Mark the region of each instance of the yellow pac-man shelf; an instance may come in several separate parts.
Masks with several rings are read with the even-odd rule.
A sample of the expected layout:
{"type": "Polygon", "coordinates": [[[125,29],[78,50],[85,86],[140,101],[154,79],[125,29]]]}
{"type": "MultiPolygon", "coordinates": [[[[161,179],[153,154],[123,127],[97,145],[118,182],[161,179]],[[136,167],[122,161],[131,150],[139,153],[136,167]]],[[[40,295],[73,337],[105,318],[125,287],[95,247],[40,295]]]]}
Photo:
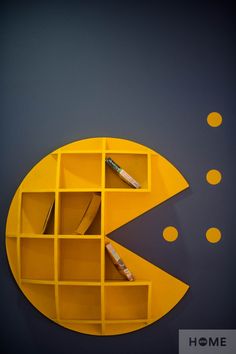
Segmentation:
{"type": "Polygon", "coordinates": [[[40,312],[60,325],[79,332],[96,335],[112,335],[130,332],[143,327],[159,319],[173,308],[188,290],[188,285],[155,266],[107,237],[109,233],[187,188],[188,184],[178,170],[161,155],[144,146],[127,140],[112,138],[92,138],[75,142],[62,147],[42,159],[27,175],[16,192],[11,204],[7,220],[6,235],[6,244],[9,263],[17,283],[27,298],[40,312]],[[105,250],[105,241],[110,241],[134,276],[135,281],[127,281],[117,270],[105,250]],[[79,223],[94,194],[100,197],[100,206],[94,202],[98,210],[92,224],[79,226],[87,231],[82,235],[77,233],[79,223]],[[108,157],[112,159],[140,183],[141,188],[137,189],[133,188],[123,181],[105,162],[108,157]]]}

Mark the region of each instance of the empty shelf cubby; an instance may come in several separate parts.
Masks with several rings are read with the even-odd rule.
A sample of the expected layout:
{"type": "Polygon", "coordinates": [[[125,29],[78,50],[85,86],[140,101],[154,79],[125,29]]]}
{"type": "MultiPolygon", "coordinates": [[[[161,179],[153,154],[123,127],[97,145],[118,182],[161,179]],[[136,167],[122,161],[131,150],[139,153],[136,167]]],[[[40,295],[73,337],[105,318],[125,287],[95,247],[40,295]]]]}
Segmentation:
{"type": "Polygon", "coordinates": [[[148,285],[135,285],[135,283],[130,283],[126,285],[109,285],[105,286],[105,319],[110,320],[137,320],[146,319],[148,315],[148,285]]]}
{"type": "MultiPolygon", "coordinates": [[[[132,177],[141,185],[141,189],[148,189],[148,159],[147,154],[113,153],[106,153],[106,158],[111,158],[120,168],[124,170],[132,177]]],[[[120,178],[119,174],[114,171],[111,167],[106,164],[105,173],[105,184],[106,188],[117,188],[124,189],[122,188],[131,189],[133,188],[122,179],[120,178]]]]}
{"type": "MultiPolygon", "coordinates": [[[[92,198],[93,194],[92,192],[61,192],[59,200],[59,234],[66,235],[76,234],[76,229],[77,231],[78,226],[82,220],[85,213],[92,198]]],[[[91,224],[84,234],[88,235],[101,235],[101,205],[96,214],[96,215],[91,224]]],[[[100,196],[101,196],[101,193],[96,193],[100,196]]]]}
{"type": "Polygon", "coordinates": [[[22,234],[41,234],[45,233],[50,234],[54,234],[54,208],[53,206],[55,198],[55,194],[51,192],[43,193],[45,192],[40,192],[26,193],[22,193],[21,210],[21,221],[20,230],[22,234]],[[48,222],[46,226],[45,223],[48,218],[48,222]]]}
{"type": "Polygon", "coordinates": [[[23,181],[21,185],[22,189],[25,190],[30,190],[35,189],[33,190],[48,189],[54,189],[56,186],[56,179],[57,165],[58,159],[57,154],[49,154],[49,155],[42,159],[39,164],[40,164],[40,168],[38,168],[38,164],[34,166],[23,181]]]}
{"type": "Polygon", "coordinates": [[[101,281],[101,240],[91,239],[92,240],[85,239],[79,238],[81,239],[59,239],[59,279],[63,281],[101,281]]]}
{"type": "Polygon", "coordinates": [[[67,188],[71,189],[76,188],[101,188],[102,164],[102,154],[98,153],[69,153],[67,154],[62,154],[61,157],[60,182],[60,188],[66,189],[67,188]]]}
{"type": "Polygon", "coordinates": [[[59,288],[59,316],[61,320],[101,320],[101,286],[96,286],[60,285],[59,288]]]}
{"type": "Polygon", "coordinates": [[[38,310],[51,319],[55,320],[56,318],[55,292],[55,290],[54,285],[42,284],[36,284],[22,283],[21,286],[23,292],[30,300],[38,310]]]}
{"type": "Polygon", "coordinates": [[[20,238],[20,252],[21,274],[21,279],[44,280],[54,280],[54,241],[55,240],[51,239],[27,238],[20,238]]]}

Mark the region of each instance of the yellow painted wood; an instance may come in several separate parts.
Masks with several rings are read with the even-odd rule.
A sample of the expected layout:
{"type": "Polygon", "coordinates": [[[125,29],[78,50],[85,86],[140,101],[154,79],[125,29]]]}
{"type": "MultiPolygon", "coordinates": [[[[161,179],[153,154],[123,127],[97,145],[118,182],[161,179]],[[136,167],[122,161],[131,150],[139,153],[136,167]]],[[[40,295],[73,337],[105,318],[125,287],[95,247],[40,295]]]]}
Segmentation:
{"type": "Polygon", "coordinates": [[[91,200],[87,208],[79,225],[75,231],[76,234],[80,235],[84,235],[96,216],[101,203],[101,196],[98,194],[93,193],[92,199],[91,200]]]}
{"type": "Polygon", "coordinates": [[[21,223],[20,232],[30,234],[35,234],[33,233],[39,234],[43,233],[44,225],[46,219],[50,210],[55,197],[54,193],[38,193],[36,192],[32,193],[24,192],[22,195],[21,218],[21,223]]]}
{"type": "Polygon", "coordinates": [[[29,189],[34,189],[38,190],[45,189],[51,189],[55,188],[56,182],[57,157],[58,156],[54,154],[50,154],[44,158],[28,173],[27,178],[24,179],[21,185],[22,189],[26,190],[29,189]]]}
{"type": "Polygon", "coordinates": [[[9,263],[11,267],[11,269],[15,277],[18,278],[18,263],[17,246],[17,237],[14,238],[12,237],[8,238],[7,239],[7,254],[9,263]]]}
{"type": "Polygon", "coordinates": [[[98,153],[97,154],[93,153],[87,154],[80,153],[76,154],[61,154],[61,164],[60,187],[63,188],[97,188],[101,187],[101,180],[102,158],[102,154],[98,153]]]}
{"type": "Polygon", "coordinates": [[[20,275],[21,273],[21,278],[30,279],[42,279],[49,280],[54,279],[54,241],[51,239],[45,240],[47,239],[34,239],[32,235],[32,238],[20,238],[20,250],[21,270],[20,275]]]}
{"type": "Polygon", "coordinates": [[[177,305],[188,289],[187,285],[106,236],[114,230],[187,188],[188,184],[181,174],[171,163],[158,153],[140,144],[122,139],[101,137],[77,141],[62,147],[42,159],[27,175],[16,192],[9,210],[6,229],[6,244],[8,260],[15,279],[24,294],[37,309],[50,319],[65,327],[78,332],[96,335],[112,335],[126,333],[142,328],[159,319],[177,305]],[[95,191],[101,195],[101,205],[97,214],[85,235],[75,235],[75,231],[95,191]],[[126,281],[114,266],[105,250],[105,239],[111,242],[135,277],[133,282],[126,281]],[[123,181],[105,163],[106,157],[110,157],[138,181],[141,185],[141,189],[133,189],[123,181]],[[53,199],[55,203],[50,234],[42,234],[43,224],[53,199]]]}
{"type": "MultiPolygon", "coordinates": [[[[148,154],[132,154],[126,153],[128,154],[112,153],[106,153],[106,158],[110,157],[113,160],[139,183],[141,184],[141,189],[148,189],[148,180],[147,176],[148,170],[148,154]]],[[[106,180],[105,182],[106,188],[119,188],[131,190],[135,190],[123,180],[107,165],[106,166],[106,180]]]]}
{"type": "Polygon", "coordinates": [[[59,242],[60,257],[59,266],[59,280],[84,280],[99,281],[101,274],[101,240],[96,240],[94,239],[90,240],[81,238],[75,239],[60,239],[59,242]]]}
{"type": "MultiPolygon", "coordinates": [[[[148,304],[150,307],[149,311],[152,322],[159,319],[170,311],[179,301],[185,294],[188,290],[189,286],[166,272],[154,265],[127,249],[115,242],[110,240],[114,245],[118,253],[122,255],[123,259],[125,259],[127,264],[129,264],[135,279],[148,279],[151,285],[151,294],[150,298],[151,304],[148,304]]],[[[143,282],[136,281],[134,282],[126,283],[130,289],[136,282],[141,288],[143,282]]],[[[134,297],[133,302],[136,303],[136,297],[134,297]]],[[[146,298],[146,293],[142,295],[146,298]]],[[[132,303],[132,299],[130,297],[130,303],[132,303]]],[[[123,284],[122,289],[126,288],[123,284]]],[[[147,283],[146,288],[149,287],[147,283]]]]}
{"type": "Polygon", "coordinates": [[[151,165],[150,172],[151,176],[146,178],[150,178],[151,185],[151,189],[149,193],[140,193],[141,189],[138,190],[132,189],[133,193],[127,193],[123,189],[118,193],[112,193],[105,190],[106,195],[105,216],[106,225],[105,230],[106,235],[128,222],[139,216],[148,210],[167,200],[177,194],[188,188],[188,184],[177,169],[167,160],[159,154],[151,155],[151,165]]]}

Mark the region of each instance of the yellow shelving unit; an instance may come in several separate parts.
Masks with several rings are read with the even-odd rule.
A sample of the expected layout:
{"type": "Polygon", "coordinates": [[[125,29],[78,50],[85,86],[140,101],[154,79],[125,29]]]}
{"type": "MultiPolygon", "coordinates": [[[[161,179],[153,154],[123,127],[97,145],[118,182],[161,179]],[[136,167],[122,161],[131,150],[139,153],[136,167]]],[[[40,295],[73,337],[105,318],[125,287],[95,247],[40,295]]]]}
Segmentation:
{"type": "Polygon", "coordinates": [[[188,187],[188,184],[176,168],[160,155],[147,147],[128,140],[111,138],[93,138],[79,141],[66,145],[50,154],[38,163],[25,178],[16,192],[9,211],[6,230],[6,246],[9,263],[13,274],[19,286],[25,295],[35,307],[50,319],[65,327],[79,332],[96,335],[110,335],[126,333],[143,327],[159,319],[178,303],[188,289],[187,285],[108,238],[109,233],[188,187]],[[74,234],[93,193],[101,195],[101,205],[91,225],[83,236],[74,234]],[[108,239],[112,243],[135,277],[135,281],[131,282],[125,280],[116,269],[105,251],[105,243],[108,239]],[[141,189],[134,189],[121,180],[105,163],[106,157],[111,157],[141,184],[141,189]],[[46,231],[42,226],[54,201],[46,231]]]}

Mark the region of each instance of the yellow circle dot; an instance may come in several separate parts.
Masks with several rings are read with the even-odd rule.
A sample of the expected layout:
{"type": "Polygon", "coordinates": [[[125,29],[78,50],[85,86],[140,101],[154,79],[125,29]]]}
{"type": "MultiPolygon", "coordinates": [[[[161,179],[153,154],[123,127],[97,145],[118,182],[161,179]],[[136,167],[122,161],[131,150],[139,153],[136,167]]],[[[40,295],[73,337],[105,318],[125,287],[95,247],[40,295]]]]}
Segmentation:
{"type": "Polygon", "coordinates": [[[216,112],[211,112],[207,117],[207,123],[212,127],[217,127],[221,125],[222,123],[222,117],[220,113],[216,112]]]}
{"type": "Polygon", "coordinates": [[[178,231],[175,227],[171,226],[166,227],[163,231],[163,237],[166,241],[171,242],[175,241],[178,237],[178,231]]]}
{"type": "Polygon", "coordinates": [[[206,235],[207,240],[211,243],[216,243],[220,241],[222,236],[221,235],[221,231],[219,229],[212,227],[207,230],[206,235]]]}
{"type": "Polygon", "coordinates": [[[209,170],[206,175],[206,179],[209,184],[215,185],[220,183],[222,178],[222,176],[221,172],[215,169],[211,169],[213,170],[209,170]]]}

